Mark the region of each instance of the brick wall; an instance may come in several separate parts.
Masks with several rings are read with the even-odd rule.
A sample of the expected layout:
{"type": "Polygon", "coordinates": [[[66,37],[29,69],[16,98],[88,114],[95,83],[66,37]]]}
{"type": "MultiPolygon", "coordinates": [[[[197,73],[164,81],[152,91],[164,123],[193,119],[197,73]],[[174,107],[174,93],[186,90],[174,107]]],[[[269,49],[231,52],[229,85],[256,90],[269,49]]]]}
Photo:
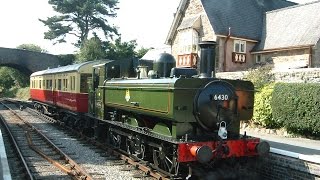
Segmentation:
{"type": "Polygon", "coordinates": [[[263,179],[272,180],[294,180],[298,179],[303,180],[319,180],[320,178],[320,164],[313,163],[298,159],[285,156],[271,153],[266,157],[262,158],[261,163],[256,169],[263,179]]]}

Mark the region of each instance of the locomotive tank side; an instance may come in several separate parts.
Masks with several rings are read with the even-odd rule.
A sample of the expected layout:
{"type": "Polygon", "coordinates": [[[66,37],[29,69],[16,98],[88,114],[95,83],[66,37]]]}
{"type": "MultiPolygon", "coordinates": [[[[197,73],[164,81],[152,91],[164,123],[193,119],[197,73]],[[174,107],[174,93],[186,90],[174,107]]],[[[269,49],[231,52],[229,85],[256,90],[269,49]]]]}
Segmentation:
{"type": "Polygon", "coordinates": [[[173,112],[174,90],[174,86],[176,79],[136,79],[138,80],[131,79],[125,80],[118,79],[112,80],[106,82],[104,87],[105,95],[105,106],[110,107],[126,110],[126,111],[136,113],[168,119],[174,119],[173,112]]]}

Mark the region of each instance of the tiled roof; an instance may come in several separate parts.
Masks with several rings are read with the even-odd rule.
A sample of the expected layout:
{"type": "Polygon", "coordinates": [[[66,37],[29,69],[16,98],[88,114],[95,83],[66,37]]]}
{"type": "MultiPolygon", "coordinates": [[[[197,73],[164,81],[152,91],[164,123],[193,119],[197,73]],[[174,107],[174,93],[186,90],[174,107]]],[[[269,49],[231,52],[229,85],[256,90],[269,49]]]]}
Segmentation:
{"type": "Polygon", "coordinates": [[[281,8],[291,6],[296,4],[294,3],[283,0],[201,0],[203,6],[211,24],[214,30],[216,35],[228,35],[228,30],[230,26],[231,30],[231,36],[238,37],[255,40],[260,40],[263,24],[263,17],[265,12],[281,8]]]}
{"type": "Polygon", "coordinates": [[[274,49],[303,46],[314,45],[319,41],[320,33],[320,1],[316,1],[311,3],[289,7],[269,12],[266,13],[265,21],[262,33],[261,41],[255,49],[254,51],[258,51],[274,49]]]}

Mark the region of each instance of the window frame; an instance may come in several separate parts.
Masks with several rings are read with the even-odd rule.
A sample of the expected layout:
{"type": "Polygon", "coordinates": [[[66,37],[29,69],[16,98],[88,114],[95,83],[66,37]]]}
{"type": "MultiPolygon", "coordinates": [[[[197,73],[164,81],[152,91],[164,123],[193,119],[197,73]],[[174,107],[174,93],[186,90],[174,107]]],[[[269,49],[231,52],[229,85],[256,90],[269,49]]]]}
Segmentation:
{"type": "Polygon", "coordinates": [[[261,62],[261,58],[262,58],[260,54],[259,54],[255,56],[255,62],[256,64],[260,64],[261,62]],[[258,59],[259,59],[259,60],[258,61],[258,59]]]}
{"type": "Polygon", "coordinates": [[[237,53],[246,53],[246,41],[240,40],[234,40],[234,44],[233,51],[237,53]],[[236,45],[237,47],[237,43],[239,45],[238,49],[239,48],[237,51],[236,45]],[[242,48],[243,46],[243,50],[242,52],[242,48]]]}

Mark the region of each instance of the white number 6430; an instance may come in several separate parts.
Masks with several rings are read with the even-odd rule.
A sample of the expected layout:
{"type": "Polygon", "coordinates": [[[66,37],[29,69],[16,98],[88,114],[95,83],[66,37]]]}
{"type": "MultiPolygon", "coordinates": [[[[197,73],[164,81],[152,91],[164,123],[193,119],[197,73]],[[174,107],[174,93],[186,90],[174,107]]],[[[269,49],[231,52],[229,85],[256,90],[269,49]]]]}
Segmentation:
{"type": "Polygon", "coordinates": [[[215,94],[213,98],[213,100],[218,101],[218,100],[222,101],[227,100],[229,99],[228,95],[224,94],[215,94]]]}

